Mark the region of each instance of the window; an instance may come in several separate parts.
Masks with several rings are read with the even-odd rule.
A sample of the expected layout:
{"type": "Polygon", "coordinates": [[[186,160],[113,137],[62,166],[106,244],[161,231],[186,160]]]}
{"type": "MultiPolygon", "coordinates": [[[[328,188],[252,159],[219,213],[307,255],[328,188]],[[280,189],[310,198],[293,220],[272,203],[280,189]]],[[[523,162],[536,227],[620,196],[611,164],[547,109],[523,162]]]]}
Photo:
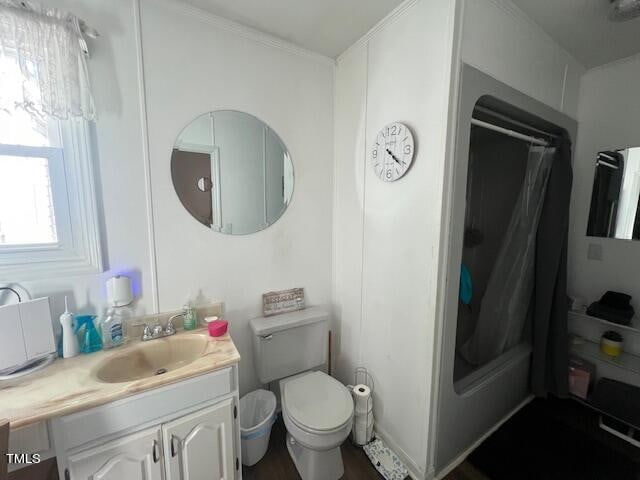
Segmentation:
{"type": "MultiPolygon", "coordinates": [[[[29,108],[29,102],[10,104],[4,102],[0,107],[0,280],[17,280],[49,274],[61,275],[96,272],[102,270],[88,138],[88,121],[81,119],[59,120],[29,108]]],[[[5,51],[0,57],[0,84],[5,99],[26,97],[38,100],[38,84],[24,77],[16,57],[5,51]]]]}

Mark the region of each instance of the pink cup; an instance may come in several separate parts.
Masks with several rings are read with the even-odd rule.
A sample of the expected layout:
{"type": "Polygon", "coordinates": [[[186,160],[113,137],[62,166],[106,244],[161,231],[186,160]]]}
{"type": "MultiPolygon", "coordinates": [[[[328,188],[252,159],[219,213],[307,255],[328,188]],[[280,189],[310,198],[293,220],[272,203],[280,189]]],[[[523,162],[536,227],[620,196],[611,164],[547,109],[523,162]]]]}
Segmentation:
{"type": "Polygon", "coordinates": [[[228,326],[228,322],[224,320],[216,320],[208,323],[208,329],[210,336],[214,337],[218,337],[223,335],[227,332],[228,326]]]}

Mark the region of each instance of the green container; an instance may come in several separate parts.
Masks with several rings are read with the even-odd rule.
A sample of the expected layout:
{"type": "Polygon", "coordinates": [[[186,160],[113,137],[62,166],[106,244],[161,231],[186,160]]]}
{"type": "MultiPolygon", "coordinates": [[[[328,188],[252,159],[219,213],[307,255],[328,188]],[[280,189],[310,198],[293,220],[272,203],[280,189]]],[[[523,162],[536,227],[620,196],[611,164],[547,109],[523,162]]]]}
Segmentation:
{"type": "Polygon", "coordinates": [[[194,330],[197,326],[197,316],[195,308],[189,306],[185,306],[184,309],[183,322],[183,326],[185,330],[194,330]]]}

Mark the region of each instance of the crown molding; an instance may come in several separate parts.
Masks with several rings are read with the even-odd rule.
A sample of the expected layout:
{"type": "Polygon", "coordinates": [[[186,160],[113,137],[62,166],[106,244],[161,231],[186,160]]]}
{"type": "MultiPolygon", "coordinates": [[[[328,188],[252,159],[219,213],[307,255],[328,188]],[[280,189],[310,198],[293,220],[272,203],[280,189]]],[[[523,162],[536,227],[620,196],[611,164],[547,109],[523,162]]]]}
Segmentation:
{"type": "Polygon", "coordinates": [[[304,48],[273,35],[265,33],[256,29],[214,14],[205,10],[193,6],[185,3],[179,0],[142,0],[142,3],[161,6],[175,13],[186,16],[220,29],[237,35],[264,45],[326,65],[335,66],[336,61],[331,58],[304,48]]]}
{"type": "Polygon", "coordinates": [[[595,66],[589,69],[585,73],[585,75],[592,72],[596,72],[600,70],[604,70],[610,68],[636,62],[640,62],[640,53],[635,53],[635,54],[608,62],[604,64],[595,66]]]}
{"type": "Polygon", "coordinates": [[[399,5],[377,23],[366,33],[344,51],[336,58],[335,62],[338,63],[347,56],[354,50],[361,47],[368,42],[376,33],[390,24],[391,24],[408,10],[421,0],[406,0],[399,5]]]}

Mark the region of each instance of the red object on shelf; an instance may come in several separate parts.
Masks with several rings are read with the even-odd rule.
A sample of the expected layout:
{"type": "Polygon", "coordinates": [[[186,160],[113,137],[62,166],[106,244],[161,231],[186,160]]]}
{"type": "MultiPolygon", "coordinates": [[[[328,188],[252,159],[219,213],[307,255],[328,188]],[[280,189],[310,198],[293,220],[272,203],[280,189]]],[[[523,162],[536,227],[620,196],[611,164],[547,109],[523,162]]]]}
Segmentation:
{"type": "Polygon", "coordinates": [[[208,329],[210,336],[214,337],[218,337],[223,335],[227,332],[228,326],[228,322],[224,320],[216,320],[208,323],[208,329]]]}

